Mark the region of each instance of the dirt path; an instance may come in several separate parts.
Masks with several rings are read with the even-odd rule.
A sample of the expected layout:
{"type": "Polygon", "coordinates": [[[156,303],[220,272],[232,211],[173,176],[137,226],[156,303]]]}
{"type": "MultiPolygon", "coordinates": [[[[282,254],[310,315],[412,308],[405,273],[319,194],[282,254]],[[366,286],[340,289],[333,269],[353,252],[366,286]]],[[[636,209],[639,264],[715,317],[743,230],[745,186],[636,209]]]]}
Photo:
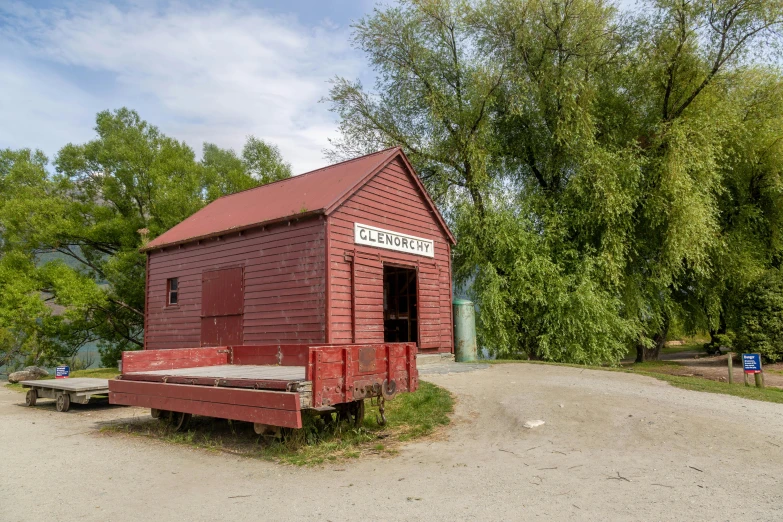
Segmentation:
{"type": "Polygon", "coordinates": [[[538,365],[508,364],[474,372],[426,376],[428,380],[449,388],[460,398],[453,425],[446,434],[401,448],[398,457],[347,462],[316,469],[295,468],[115,435],[96,434],[100,423],[147,412],[132,408],[76,409],[70,414],[57,414],[52,407],[23,408],[23,394],[0,390],[0,519],[5,520],[241,520],[245,519],[292,520],[515,520],[541,518],[556,520],[783,520],[783,406],[676,389],[660,381],[635,375],[538,365]],[[521,426],[527,419],[545,419],[546,425],[529,431],[521,426]]]}

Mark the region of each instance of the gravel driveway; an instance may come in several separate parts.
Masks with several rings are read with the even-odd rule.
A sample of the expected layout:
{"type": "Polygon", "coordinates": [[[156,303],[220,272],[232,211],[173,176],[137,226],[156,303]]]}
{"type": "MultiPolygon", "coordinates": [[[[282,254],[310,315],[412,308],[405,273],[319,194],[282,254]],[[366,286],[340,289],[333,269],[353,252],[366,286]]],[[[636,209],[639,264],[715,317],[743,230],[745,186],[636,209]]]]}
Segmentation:
{"type": "Polygon", "coordinates": [[[33,410],[23,407],[24,394],[0,389],[0,520],[260,520],[552,520],[783,520],[783,409],[781,405],[681,390],[654,379],[629,374],[540,365],[506,364],[469,372],[426,375],[426,379],[454,391],[459,400],[452,426],[435,437],[404,446],[397,457],[383,459],[375,457],[312,469],[290,467],[119,435],[98,434],[102,422],[149,413],[137,408],[77,407],[63,415],[43,403],[33,410]],[[545,420],[544,426],[526,430],[522,425],[531,418],[545,420]]]}

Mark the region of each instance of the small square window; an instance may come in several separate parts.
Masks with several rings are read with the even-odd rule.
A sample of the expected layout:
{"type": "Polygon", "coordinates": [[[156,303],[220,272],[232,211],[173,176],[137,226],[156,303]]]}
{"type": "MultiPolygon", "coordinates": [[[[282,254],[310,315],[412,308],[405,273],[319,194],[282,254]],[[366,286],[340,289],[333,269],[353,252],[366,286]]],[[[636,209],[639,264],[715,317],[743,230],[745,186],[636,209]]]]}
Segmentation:
{"type": "Polygon", "coordinates": [[[171,278],[167,280],[167,305],[176,305],[178,302],[178,278],[171,278]]]}

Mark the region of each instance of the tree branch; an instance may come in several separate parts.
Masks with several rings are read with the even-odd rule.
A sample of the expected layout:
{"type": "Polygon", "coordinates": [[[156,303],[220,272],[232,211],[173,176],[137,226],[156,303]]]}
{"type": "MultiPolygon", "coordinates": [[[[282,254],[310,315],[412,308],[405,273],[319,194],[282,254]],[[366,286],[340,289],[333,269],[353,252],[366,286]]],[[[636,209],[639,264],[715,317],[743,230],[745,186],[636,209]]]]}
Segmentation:
{"type": "Polygon", "coordinates": [[[129,305],[119,300],[109,297],[108,296],[108,300],[113,303],[130,311],[144,318],[144,313],[136,308],[129,305]]]}

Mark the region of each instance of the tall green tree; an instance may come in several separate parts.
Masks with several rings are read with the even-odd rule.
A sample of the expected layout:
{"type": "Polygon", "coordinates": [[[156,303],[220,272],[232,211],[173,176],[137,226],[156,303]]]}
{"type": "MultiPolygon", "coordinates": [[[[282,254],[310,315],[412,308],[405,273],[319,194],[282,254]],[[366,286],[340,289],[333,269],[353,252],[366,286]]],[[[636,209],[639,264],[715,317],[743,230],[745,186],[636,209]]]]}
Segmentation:
{"type": "Polygon", "coordinates": [[[208,199],[213,199],[223,194],[228,194],[291,177],[291,165],[284,161],[278,148],[263,141],[253,136],[249,136],[240,156],[234,150],[221,148],[214,144],[204,143],[201,163],[205,170],[205,181],[209,189],[208,199]]]}
{"type": "Polygon", "coordinates": [[[772,283],[761,281],[780,268],[783,254],[783,178],[783,104],[783,79],[777,71],[761,68],[742,70],[727,85],[726,96],[732,100],[730,116],[732,131],[727,137],[724,147],[727,152],[720,164],[723,191],[718,195],[719,223],[720,231],[708,257],[713,268],[706,278],[689,282],[687,288],[691,289],[687,303],[695,309],[689,316],[700,322],[696,325],[711,335],[711,345],[715,347],[732,343],[729,334],[741,330],[746,326],[741,317],[754,289],[775,287],[772,283]]]}
{"type": "Polygon", "coordinates": [[[626,295],[631,296],[629,309],[646,323],[637,342],[637,361],[656,358],[665,340],[672,317],[680,314],[692,319],[682,302],[693,292],[692,282],[709,280],[716,268],[712,254],[728,246],[719,242],[721,214],[719,199],[726,189],[724,165],[732,158],[731,142],[740,131],[737,118],[746,108],[740,98],[731,95],[733,90],[751,87],[740,79],[743,69],[751,65],[756,45],[773,52],[778,42],[776,31],[783,21],[783,3],[777,0],[761,1],[686,2],[676,0],[656,2],[650,15],[637,20],[638,29],[632,42],[629,92],[636,94],[626,102],[631,106],[641,98],[647,108],[636,116],[637,121],[647,116],[648,123],[638,134],[644,160],[640,203],[636,209],[632,247],[634,254],[626,269],[626,295]]]}
{"type": "Polygon", "coordinates": [[[49,173],[47,160],[41,153],[5,150],[0,155],[0,188],[3,194],[0,213],[3,258],[0,262],[0,311],[5,358],[50,362],[73,353],[85,342],[98,341],[105,364],[113,364],[120,350],[137,349],[143,344],[145,257],[138,251],[143,242],[169,229],[216,197],[289,176],[291,167],[283,162],[276,148],[250,136],[241,159],[233,152],[207,143],[201,163],[187,145],[165,135],[139,117],[135,111],[123,109],[98,113],[95,139],[84,144],[68,144],[61,149],[54,160],[55,174],[49,173]],[[50,302],[60,308],[42,307],[42,302],[50,302]]]}
{"type": "Polygon", "coordinates": [[[486,191],[492,180],[490,158],[492,145],[489,112],[492,101],[504,78],[504,69],[493,62],[486,62],[473,44],[472,29],[465,19],[465,7],[458,2],[431,1],[427,2],[404,2],[361,19],[354,27],[353,44],[365,53],[378,75],[374,93],[366,91],[360,83],[337,77],[328,96],[332,109],[340,118],[341,138],[334,143],[333,156],[337,158],[350,157],[401,144],[416,166],[421,178],[438,201],[445,203],[464,197],[480,212],[484,212],[486,191]]]}
{"type": "Polygon", "coordinates": [[[355,42],[379,74],[373,92],[339,78],[329,98],[342,120],[338,153],[355,144],[367,148],[401,143],[446,211],[459,236],[454,265],[457,282],[469,285],[479,306],[479,334],[486,347],[497,353],[578,362],[617,362],[629,347],[635,347],[639,361],[657,357],[673,320],[700,328],[710,325],[727,294],[715,295],[717,269],[736,237],[721,222],[737,202],[726,199],[727,181],[739,142],[745,155],[754,156],[750,142],[740,137],[758,125],[738,119],[750,107],[736,94],[751,86],[741,79],[776,49],[783,10],[780,0],[652,1],[635,15],[622,14],[610,3],[588,0],[548,1],[536,0],[495,1],[419,0],[376,12],[355,25],[355,42]],[[482,176],[470,179],[457,167],[465,160],[482,176]]]}

